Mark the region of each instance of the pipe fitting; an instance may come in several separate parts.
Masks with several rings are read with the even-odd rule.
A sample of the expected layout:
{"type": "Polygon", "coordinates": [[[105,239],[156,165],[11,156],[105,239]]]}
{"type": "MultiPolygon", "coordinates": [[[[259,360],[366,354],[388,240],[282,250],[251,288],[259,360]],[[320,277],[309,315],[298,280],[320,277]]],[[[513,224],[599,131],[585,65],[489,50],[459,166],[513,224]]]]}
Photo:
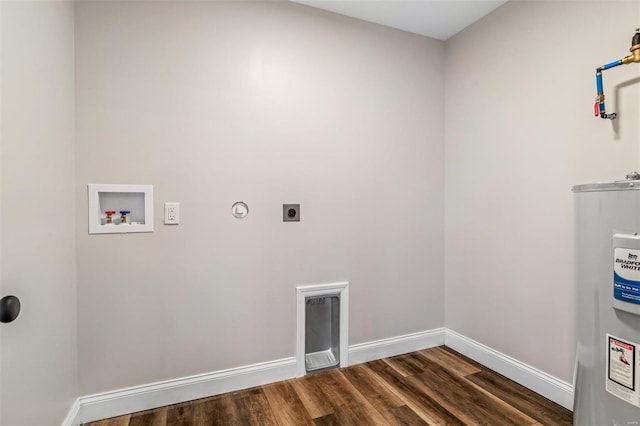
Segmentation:
{"type": "Polygon", "coordinates": [[[622,59],[622,63],[625,64],[636,63],[640,63],[640,44],[639,44],[632,46],[630,49],[631,54],[627,56],[626,56],[622,59]]]}
{"type": "Polygon", "coordinates": [[[630,49],[631,54],[623,58],[622,62],[625,64],[636,63],[640,63],[640,29],[636,29],[636,32],[633,37],[631,43],[632,45],[630,49]]]}

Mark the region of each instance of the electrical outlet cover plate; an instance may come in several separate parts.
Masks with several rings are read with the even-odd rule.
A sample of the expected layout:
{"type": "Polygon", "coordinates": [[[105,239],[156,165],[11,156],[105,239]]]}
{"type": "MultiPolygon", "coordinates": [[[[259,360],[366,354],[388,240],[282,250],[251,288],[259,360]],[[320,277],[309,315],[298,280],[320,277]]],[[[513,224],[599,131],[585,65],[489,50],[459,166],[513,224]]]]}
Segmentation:
{"type": "Polygon", "coordinates": [[[283,204],[283,222],[300,222],[300,204],[283,204]]]}
{"type": "Polygon", "coordinates": [[[176,202],[165,202],[165,208],[164,223],[167,225],[175,225],[179,224],[180,220],[180,203],[176,202]]]}

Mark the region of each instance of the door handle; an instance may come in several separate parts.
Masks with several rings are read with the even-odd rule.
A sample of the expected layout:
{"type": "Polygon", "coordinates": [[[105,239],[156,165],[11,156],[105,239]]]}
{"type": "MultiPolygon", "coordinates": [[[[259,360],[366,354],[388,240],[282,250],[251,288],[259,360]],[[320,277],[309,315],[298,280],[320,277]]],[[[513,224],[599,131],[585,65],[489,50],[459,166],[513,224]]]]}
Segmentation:
{"type": "Polygon", "coordinates": [[[15,296],[6,296],[0,299],[0,323],[8,323],[14,321],[18,316],[20,312],[21,308],[20,300],[15,296]]]}

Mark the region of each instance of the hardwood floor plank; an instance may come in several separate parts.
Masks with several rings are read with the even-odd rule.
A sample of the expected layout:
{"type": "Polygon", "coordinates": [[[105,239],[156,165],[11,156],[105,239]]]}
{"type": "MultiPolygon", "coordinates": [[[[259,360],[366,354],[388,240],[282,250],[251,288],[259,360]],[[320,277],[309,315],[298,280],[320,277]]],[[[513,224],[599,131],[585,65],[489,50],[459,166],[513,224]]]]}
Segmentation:
{"type": "Polygon", "coordinates": [[[440,425],[465,425],[458,418],[442,406],[413,383],[408,381],[399,373],[388,364],[381,360],[366,363],[366,366],[379,376],[390,386],[397,391],[396,395],[400,395],[410,408],[425,421],[429,424],[440,425]]]}
{"type": "Polygon", "coordinates": [[[334,413],[333,408],[321,391],[314,379],[314,375],[310,375],[298,379],[291,382],[291,385],[300,399],[312,419],[324,417],[334,413]]]}
{"type": "Polygon", "coordinates": [[[383,425],[387,424],[384,418],[353,385],[349,381],[340,370],[332,370],[326,372],[320,373],[315,376],[319,383],[322,391],[327,397],[329,401],[334,407],[334,412],[338,408],[344,411],[355,420],[356,419],[364,424],[379,425],[383,425]]]}
{"type": "Polygon", "coordinates": [[[167,407],[162,407],[157,409],[145,411],[143,412],[132,414],[130,420],[128,424],[130,426],[166,426],[167,407]]]}
{"type": "Polygon", "coordinates": [[[309,414],[293,388],[289,382],[279,382],[279,383],[263,386],[262,389],[265,395],[276,420],[281,425],[312,425],[314,424],[309,414]]]}
{"type": "Polygon", "coordinates": [[[404,377],[415,375],[424,372],[420,365],[416,365],[409,363],[405,362],[401,362],[406,355],[401,355],[384,359],[384,361],[397,371],[404,377]]]}
{"type": "Polygon", "coordinates": [[[205,399],[201,399],[194,401],[193,416],[190,423],[191,426],[207,426],[208,424],[205,420],[205,410],[206,408],[205,403],[205,399]]]}
{"type": "Polygon", "coordinates": [[[383,425],[388,424],[378,409],[370,402],[368,398],[363,395],[364,390],[357,387],[346,377],[343,370],[335,370],[330,373],[335,375],[337,385],[352,397],[352,401],[349,406],[351,413],[355,414],[360,421],[371,422],[370,424],[383,425]]]}
{"type": "Polygon", "coordinates": [[[314,420],[314,424],[320,426],[356,426],[365,424],[352,417],[342,408],[338,407],[335,412],[326,416],[320,417],[314,420]]]}
{"type": "Polygon", "coordinates": [[[535,420],[527,416],[503,401],[475,386],[468,386],[465,379],[435,363],[426,361],[415,355],[409,355],[397,362],[415,362],[422,363],[426,372],[406,378],[423,392],[431,397],[461,420],[466,424],[500,426],[527,425],[534,424],[535,420]]]}
{"type": "Polygon", "coordinates": [[[167,414],[166,419],[167,425],[176,426],[191,426],[194,413],[194,407],[193,402],[188,402],[169,406],[167,409],[167,414]]]}
{"type": "Polygon", "coordinates": [[[358,366],[349,367],[342,370],[342,374],[346,377],[353,386],[358,389],[363,396],[367,399],[378,412],[384,413],[394,408],[406,405],[402,400],[386,387],[381,385],[378,378],[373,374],[363,365],[356,365],[358,366]]]}
{"type": "Polygon", "coordinates": [[[241,425],[259,425],[263,426],[278,425],[271,410],[268,402],[261,388],[254,388],[241,392],[234,400],[235,405],[239,408],[241,425]]]}
{"type": "Polygon", "coordinates": [[[385,418],[390,425],[396,426],[405,425],[410,426],[427,425],[427,423],[422,419],[412,410],[408,406],[404,405],[403,406],[391,408],[391,409],[383,414],[385,418]]]}
{"type": "Polygon", "coordinates": [[[469,362],[459,356],[457,356],[450,352],[445,350],[441,347],[437,347],[416,352],[416,355],[424,357],[429,360],[438,364],[443,367],[448,369],[459,375],[464,376],[477,373],[484,370],[469,362]]]}
{"type": "Polygon", "coordinates": [[[572,425],[572,413],[568,410],[561,407],[551,401],[512,381],[494,372],[478,372],[465,378],[500,399],[506,402],[532,418],[543,424],[554,425],[564,425],[568,426],[572,425]]]}
{"type": "Polygon", "coordinates": [[[206,425],[241,425],[241,421],[234,403],[232,394],[228,393],[216,397],[208,398],[202,402],[202,423],[206,425]]]}
{"type": "Polygon", "coordinates": [[[340,424],[335,414],[332,413],[321,417],[315,418],[313,421],[315,426],[339,426],[340,424]]]}
{"type": "MultiPolygon", "coordinates": [[[[370,383],[352,380],[352,383],[359,389],[363,395],[371,401],[374,406],[385,418],[390,425],[407,424],[413,424],[418,425],[427,424],[417,413],[405,404],[409,403],[401,396],[400,392],[364,365],[357,365],[359,366],[346,368],[343,372],[350,380],[353,375],[353,370],[360,372],[360,370],[370,383]]],[[[423,416],[426,418],[432,418],[428,416],[423,416]]]]}
{"type": "Polygon", "coordinates": [[[90,425],[94,426],[127,426],[129,422],[130,419],[130,415],[126,415],[124,416],[111,418],[95,422],[94,422],[90,425]]]}
{"type": "Polygon", "coordinates": [[[239,424],[248,424],[251,420],[252,416],[251,411],[251,403],[245,403],[245,399],[249,398],[250,396],[249,392],[253,390],[244,390],[231,393],[231,401],[235,408],[235,411],[238,417],[239,424]]]}
{"type": "Polygon", "coordinates": [[[323,374],[315,374],[313,377],[317,384],[319,389],[325,396],[330,405],[334,408],[334,413],[336,408],[348,406],[351,401],[351,396],[339,389],[333,375],[329,375],[325,373],[323,374]]]}

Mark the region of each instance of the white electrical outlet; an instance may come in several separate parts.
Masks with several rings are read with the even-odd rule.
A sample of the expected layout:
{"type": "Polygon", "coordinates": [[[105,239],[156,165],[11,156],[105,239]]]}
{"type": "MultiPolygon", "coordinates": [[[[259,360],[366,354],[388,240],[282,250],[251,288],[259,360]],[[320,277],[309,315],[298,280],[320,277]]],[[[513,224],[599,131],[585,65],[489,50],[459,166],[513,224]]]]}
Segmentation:
{"type": "Polygon", "coordinates": [[[165,214],[164,215],[164,225],[175,225],[179,224],[180,218],[180,203],[176,202],[165,202],[164,207],[165,214]]]}

